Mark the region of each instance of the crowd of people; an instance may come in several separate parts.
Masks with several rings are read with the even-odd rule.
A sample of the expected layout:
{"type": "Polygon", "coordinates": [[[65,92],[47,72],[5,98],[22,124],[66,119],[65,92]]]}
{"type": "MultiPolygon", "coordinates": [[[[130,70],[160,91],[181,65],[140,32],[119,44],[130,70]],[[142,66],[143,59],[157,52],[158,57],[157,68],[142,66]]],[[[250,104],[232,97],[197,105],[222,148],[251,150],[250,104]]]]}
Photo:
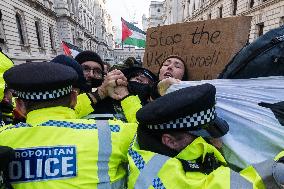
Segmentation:
{"type": "Polygon", "coordinates": [[[34,188],[41,189],[78,188],[83,189],[96,188],[100,189],[117,188],[153,188],[157,189],[196,188],[208,188],[212,189],[229,188],[243,189],[284,188],[284,151],[276,154],[275,158],[240,170],[228,164],[222,154],[222,136],[226,135],[230,128],[226,121],[219,117],[215,111],[216,97],[216,88],[211,84],[203,84],[182,89],[166,94],[167,90],[171,85],[188,80],[188,74],[185,62],[182,57],[174,55],[169,56],[163,61],[157,75],[142,67],[136,66],[135,59],[130,58],[125,61],[127,66],[120,69],[104,63],[99,55],[92,51],[83,51],[73,58],[62,54],[47,62],[29,63],[14,65],[12,61],[1,52],[0,57],[0,88],[2,128],[0,126],[0,188],[30,189],[34,188]]]}

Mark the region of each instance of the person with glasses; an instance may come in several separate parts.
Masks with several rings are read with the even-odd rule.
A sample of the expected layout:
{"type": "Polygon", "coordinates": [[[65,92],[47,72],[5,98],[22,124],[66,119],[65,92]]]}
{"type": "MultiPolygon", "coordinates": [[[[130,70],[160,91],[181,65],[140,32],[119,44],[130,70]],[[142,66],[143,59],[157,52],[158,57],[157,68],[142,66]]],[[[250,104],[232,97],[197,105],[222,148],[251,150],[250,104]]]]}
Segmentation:
{"type": "Polygon", "coordinates": [[[104,67],[103,62],[100,56],[96,53],[92,51],[83,51],[76,56],[75,59],[79,64],[81,64],[83,70],[84,76],[90,88],[94,88],[98,87],[102,84],[104,76],[104,67]]]}
{"type": "MultiPolygon", "coordinates": [[[[121,85],[127,85],[127,79],[120,70],[113,70],[104,76],[104,64],[100,56],[96,53],[92,51],[83,51],[76,56],[75,59],[82,67],[84,76],[86,80],[87,85],[89,86],[89,90],[87,91],[89,99],[91,99],[91,103],[94,111],[93,114],[105,116],[102,114],[117,115],[121,113],[120,103],[121,102],[117,100],[120,99],[119,94],[114,94],[114,87],[121,85]]],[[[88,100],[86,97],[85,99],[86,103],[88,100]]]]}

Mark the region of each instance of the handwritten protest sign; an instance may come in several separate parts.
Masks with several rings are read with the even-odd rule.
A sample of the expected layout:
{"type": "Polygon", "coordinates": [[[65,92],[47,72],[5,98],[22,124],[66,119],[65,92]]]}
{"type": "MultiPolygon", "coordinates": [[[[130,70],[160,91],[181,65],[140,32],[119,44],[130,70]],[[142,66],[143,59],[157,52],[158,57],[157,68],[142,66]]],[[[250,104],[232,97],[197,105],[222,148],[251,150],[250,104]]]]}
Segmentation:
{"type": "Polygon", "coordinates": [[[180,55],[186,62],[186,66],[189,77],[189,80],[205,80],[217,78],[218,74],[222,71],[231,58],[245,45],[248,39],[251,21],[251,17],[246,17],[235,17],[220,19],[183,23],[149,28],[147,31],[145,55],[144,54],[143,66],[155,73],[158,73],[160,67],[166,57],[170,55],[180,55]]]}

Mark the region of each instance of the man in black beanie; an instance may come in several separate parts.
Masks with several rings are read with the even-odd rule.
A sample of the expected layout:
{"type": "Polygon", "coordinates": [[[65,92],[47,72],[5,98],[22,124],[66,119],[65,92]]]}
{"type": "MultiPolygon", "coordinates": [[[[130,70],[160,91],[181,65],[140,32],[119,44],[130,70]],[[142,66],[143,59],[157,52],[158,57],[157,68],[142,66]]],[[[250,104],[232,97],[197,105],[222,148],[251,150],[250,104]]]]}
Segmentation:
{"type": "Polygon", "coordinates": [[[85,79],[87,80],[87,84],[91,86],[91,88],[95,88],[101,85],[103,81],[104,73],[104,67],[103,62],[100,56],[96,53],[92,51],[84,51],[80,53],[74,59],[82,66],[85,79]]]}

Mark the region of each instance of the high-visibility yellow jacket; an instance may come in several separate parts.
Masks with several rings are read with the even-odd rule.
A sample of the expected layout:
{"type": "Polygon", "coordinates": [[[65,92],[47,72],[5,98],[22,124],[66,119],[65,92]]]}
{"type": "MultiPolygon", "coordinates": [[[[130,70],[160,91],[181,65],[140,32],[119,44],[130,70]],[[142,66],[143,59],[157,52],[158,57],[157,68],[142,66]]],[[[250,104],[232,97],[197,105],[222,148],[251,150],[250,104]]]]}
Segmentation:
{"type": "Polygon", "coordinates": [[[77,96],[77,103],[75,107],[75,111],[77,119],[78,118],[82,118],[88,115],[94,111],[94,110],[91,104],[92,104],[91,100],[89,98],[86,93],[82,93],[77,96]]]}
{"type": "Polygon", "coordinates": [[[28,112],[26,123],[20,123],[16,125],[11,125],[4,128],[0,129],[0,145],[9,146],[15,149],[16,153],[16,159],[9,164],[9,177],[15,189],[71,189],[110,188],[124,188],[126,174],[127,154],[127,150],[136,131],[137,124],[127,124],[117,120],[102,121],[76,119],[75,111],[66,107],[51,107],[28,112]]]}
{"type": "Polygon", "coordinates": [[[142,108],[141,102],[138,96],[131,95],[131,96],[126,97],[125,99],[121,101],[121,105],[124,113],[127,120],[127,122],[132,123],[137,123],[136,114],[138,110],[142,108]]]}
{"type": "MultiPolygon", "coordinates": [[[[251,166],[244,170],[240,174],[227,167],[224,157],[221,154],[216,148],[209,144],[201,137],[196,139],[174,158],[169,157],[152,152],[139,149],[139,145],[135,142],[129,150],[128,155],[130,167],[130,172],[128,184],[128,188],[143,189],[153,188],[158,189],[231,189],[248,189],[252,188],[257,189],[264,189],[266,183],[263,182],[260,174],[255,170],[261,170],[251,166]],[[208,153],[214,153],[214,155],[222,165],[208,174],[199,171],[185,171],[181,162],[179,159],[185,160],[192,163],[193,168],[197,168],[194,161],[200,157],[204,158],[208,153]]],[[[268,183],[269,186],[276,183],[268,183]]]]}
{"type": "Polygon", "coordinates": [[[3,99],[5,86],[5,82],[3,78],[3,76],[4,72],[13,66],[13,63],[10,58],[8,58],[5,54],[0,51],[0,102],[3,99]]]}
{"type": "MultiPolygon", "coordinates": [[[[136,117],[136,112],[142,107],[141,102],[138,96],[130,96],[128,97],[127,97],[121,101],[121,105],[123,110],[123,112],[126,118],[128,123],[135,123],[137,122],[136,117]]],[[[77,118],[81,118],[86,116],[95,111],[91,105],[92,103],[88,96],[84,93],[82,94],[78,95],[77,99],[77,103],[75,108],[76,116],[77,118]]]]}

